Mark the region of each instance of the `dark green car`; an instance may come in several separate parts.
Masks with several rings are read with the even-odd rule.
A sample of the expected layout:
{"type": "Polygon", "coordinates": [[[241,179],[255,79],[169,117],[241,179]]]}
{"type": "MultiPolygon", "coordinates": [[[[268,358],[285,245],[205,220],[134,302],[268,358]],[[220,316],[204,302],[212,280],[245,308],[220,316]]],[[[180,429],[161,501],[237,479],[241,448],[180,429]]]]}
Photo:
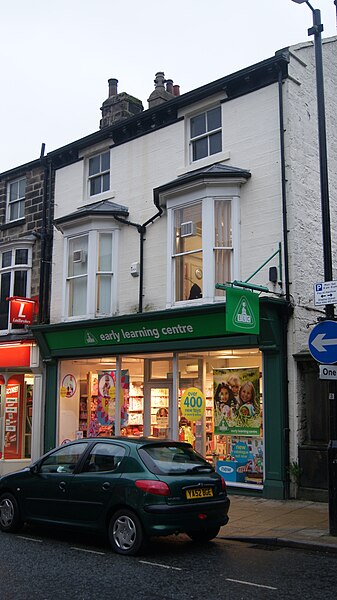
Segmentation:
{"type": "Polygon", "coordinates": [[[194,451],[190,444],[165,440],[114,437],[116,438],[89,438],[68,443],[49,452],[31,466],[0,478],[0,529],[4,532],[13,532],[19,530],[25,522],[55,524],[89,529],[107,533],[112,547],[117,553],[133,555],[138,552],[149,537],[185,533],[193,540],[200,542],[209,541],[217,535],[221,526],[228,522],[229,501],[224,480],[202,456],[194,451]]]}

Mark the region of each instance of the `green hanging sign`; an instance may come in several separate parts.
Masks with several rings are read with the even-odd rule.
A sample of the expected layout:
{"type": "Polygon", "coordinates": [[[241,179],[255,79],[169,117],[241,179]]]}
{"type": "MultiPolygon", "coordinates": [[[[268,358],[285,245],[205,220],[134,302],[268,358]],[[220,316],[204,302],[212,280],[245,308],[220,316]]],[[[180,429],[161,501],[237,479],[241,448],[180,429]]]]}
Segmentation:
{"type": "Polygon", "coordinates": [[[226,331],[231,332],[250,333],[259,334],[260,330],[259,307],[259,297],[256,293],[249,291],[228,287],[226,290],[226,331]]]}

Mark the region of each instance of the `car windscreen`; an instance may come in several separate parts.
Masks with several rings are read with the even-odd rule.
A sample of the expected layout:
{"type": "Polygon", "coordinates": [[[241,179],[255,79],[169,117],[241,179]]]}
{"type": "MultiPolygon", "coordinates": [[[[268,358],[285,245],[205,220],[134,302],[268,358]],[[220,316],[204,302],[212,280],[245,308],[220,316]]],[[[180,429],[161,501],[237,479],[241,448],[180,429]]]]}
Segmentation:
{"type": "Polygon", "coordinates": [[[143,461],[151,472],[158,474],[176,474],[209,473],[215,470],[201,455],[194,451],[192,447],[170,443],[172,444],[148,445],[139,449],[139,454],[143,461]]]}

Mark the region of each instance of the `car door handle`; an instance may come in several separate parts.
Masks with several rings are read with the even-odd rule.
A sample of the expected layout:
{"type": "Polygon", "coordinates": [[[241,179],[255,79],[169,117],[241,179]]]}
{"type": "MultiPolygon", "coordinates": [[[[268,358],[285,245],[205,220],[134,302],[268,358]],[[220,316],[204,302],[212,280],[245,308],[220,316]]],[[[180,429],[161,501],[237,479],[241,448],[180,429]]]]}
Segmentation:
{"type": "Polygon", "coordinates": [[[59,484],[59,489],[64,492],[66,491],[66,483],[63,481],[62,480],[59,484]]]}
{"type": "Polygon", "coordinates": [[[104,482],[102,485],[102,489],[105,491],[109,489],[110,487],[110,483],[108,482],[104,482]]]}

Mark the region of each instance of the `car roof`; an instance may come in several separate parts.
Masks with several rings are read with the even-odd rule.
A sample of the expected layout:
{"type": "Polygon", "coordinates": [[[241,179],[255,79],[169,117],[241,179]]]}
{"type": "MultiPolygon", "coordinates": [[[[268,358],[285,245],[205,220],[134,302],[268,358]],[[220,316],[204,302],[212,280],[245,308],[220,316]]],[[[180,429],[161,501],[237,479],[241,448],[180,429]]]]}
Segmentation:
{"type": "Polygon", "coordinates": [[[127,445],[144,445],[149,444],[153,445],[172,444],[186,446],[190,446],[189,443],[165,438],[143,437],[108,436],[107,436],[101,436],[97,437],[83,438],[72,441],[66,443],[68,444],[81,443],[85,442],[89,443],[107,441],[116,441],[121,442],[127,445]]]}

